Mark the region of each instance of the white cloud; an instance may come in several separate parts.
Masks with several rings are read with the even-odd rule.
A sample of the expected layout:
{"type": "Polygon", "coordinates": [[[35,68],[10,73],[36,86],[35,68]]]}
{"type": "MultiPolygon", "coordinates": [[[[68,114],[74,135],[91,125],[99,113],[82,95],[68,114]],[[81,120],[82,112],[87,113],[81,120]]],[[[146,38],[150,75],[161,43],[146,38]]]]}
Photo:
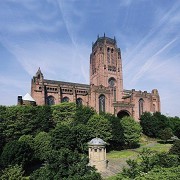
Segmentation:
{"type": "Polygon", "coordinates": [[[61,79],[62,80],[69,81],[74,79],[75,81],[86,82],[87,84],[89,75],[90,74],[84,73],[88,71],[89,57],[88,59],[89,54],[88,49],[86,46],[78,46],[78,49],[71,45],[59,43],[57,42],[46,41],[45,43],[38,42],[30,45],[28,47],[16,46],[12,44],[4,44],[9,51],[13,54],[22,66],[27,73],[32,76],[34,75],[38,68],[40,66],[44,74],[47,78],[61,79]]]}

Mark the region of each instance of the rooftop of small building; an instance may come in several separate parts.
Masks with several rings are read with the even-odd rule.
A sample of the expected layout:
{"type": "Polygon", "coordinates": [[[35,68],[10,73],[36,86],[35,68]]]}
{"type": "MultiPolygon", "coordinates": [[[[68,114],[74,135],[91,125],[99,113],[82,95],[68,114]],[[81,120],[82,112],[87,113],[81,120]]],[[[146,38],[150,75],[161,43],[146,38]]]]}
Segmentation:
{"type": "Polygon", "coordinates": [[[35,101],[28,92],[22,99],[25,101],[34,101],[35,103],[35,101]]]}
{"type": "Polygon", "coordinates": [[[106,142],[104,141],[100,138],[96,137],[97,138],[93,138],[89,143],[88,141],[88,145],[106,145],[106,142]]]}

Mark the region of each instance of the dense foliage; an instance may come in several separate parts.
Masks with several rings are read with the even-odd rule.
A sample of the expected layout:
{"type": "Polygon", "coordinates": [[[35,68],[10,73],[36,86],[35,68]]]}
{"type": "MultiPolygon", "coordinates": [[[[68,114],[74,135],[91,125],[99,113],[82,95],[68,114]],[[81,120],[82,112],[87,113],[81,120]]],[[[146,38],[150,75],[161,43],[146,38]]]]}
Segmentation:
{"type": "Polygon", "coordinates": [[[170,153],[178,155],[180,159],[180,140],[175,140],[175,143],[174,141],[173,145],[170,150],[170,153]]]}
{"type": "Polygon", "coordinates": [[[139,159],[129,159],[127,162],[129,166],[128,168],[124,168],[122,173],[119,174],[113,179],[118,180],[124,180],[124,179],[128,180],[132,179],[139,180],[143,180],[148,179],[150,180],[163,178],[164,179],[177,179],[180,177],[180,173],[177,172],[180,170],[180,164],[178,156],[173,154],[165,153],[157,153],[152,151],[148,149],[143,149],[138,158],[139,159]]]}
{"type": "Polygon", "coordinates": [[[6,168],[3,170],[1,176],[0,174],[0,179],[3,180],[25,180],[25,176],[24,178],[23,175],[22,167],[17,165],[13,165],[15,166],[10,166],[6,168]]]}
{"type": "Polygon", "coordinates": [[[146,112],[141,116],[140,121],[140,125],[142,126],[143,132],[146,135],[150,137],[157,138],[159,138],[166,141],[171,137],[174,135],[180,138],[180,118],[178,117],[167,117],[159,112],[152,114],[150,112],[146,112]]]}
{"type": "Polygon", "coordinates": [[[8,177],[7,173],[15,176],[24,172],[26,176],[30,175],[31,178],[40,179],[54,178],[60,179],[64,178],[71,179],[73,175],[79,179],[86,179],[86,177],[90,179],[100,179],[100,175],[96,173],[95,169],[88,166],[87,149],[87,143],[91,138],[87,124],[89,120],[96,112],[91,108],[82,106],[78,107],[73,103],[61,103],[63,104],[52,106],[12,106],[10,107],[0,106],[0,138],[0,165],[1,169],[0,173],[3,174],[3,177],[8,177]],[[58,165],[58,169],[54,168],[58,165]],[[84,155],[80,154],[84,152],[84,155]]]}
{"type": "MultiPolygon", "coordinates": [[[[130,117],[125,117],[121,119],[110,114],[102,114],[98,115],[92,108],[85,106],[77,106],[73,103],[62,103],[58,105],[48,106],[9,106],[11,107],[0,106],[0,174],[2,174],[1,179],[7,179],[11,177],[15,179],[24,179],[26,175],[32,179],[97,179],[101,179],[101,178],[94,168],[88,166],[87,150],[88,150],[87,144],[92,138],[99,137],[107,142],[108,148],[113,149],[134,148],[139,142],[142,129],[145,134],[151,137],[160,137],[166,141],[169,137],[173,134],[179,137],[179,120],[177,117],[173,118],[168,118],[158,113],[153,114],[145,113],[142,115],[140,124],[130,117]]],[[[152,156],[157,161],[152,161],[150,153],[149,156],[145,156],[140,165],[146,169],[140,169],[140,172],[150,171],[154,165],[153,163],[160,164],[160,159],[166,164],[172,165],[173,163],[177,163],[177,158],[173,155],[164,155],[152,156]]],[[[132,174],[131,177],[135,177],[138,171],[139,173],[139,162],[133,161],[129,161],[130,168],[132,172],[127,171],[127,174],[132,174]]],[[[179,142],[175,142],[170,152],[177,155],[179,151],[179,142]]],[[[161,166],[166,168],[167,166],[161,164],[161,166]]],[[[124,176],[126,172],[124,169],[124,176]]]]}
{"type": "Polygon", "coordinates": [[[127,147],[136,147],[139,142],[142,130],[142,129],[139,123],[138,123],[131,117],[123,117],[121,121],[122,128],[123,132],[123,139],[126,146],[127,147]]]}

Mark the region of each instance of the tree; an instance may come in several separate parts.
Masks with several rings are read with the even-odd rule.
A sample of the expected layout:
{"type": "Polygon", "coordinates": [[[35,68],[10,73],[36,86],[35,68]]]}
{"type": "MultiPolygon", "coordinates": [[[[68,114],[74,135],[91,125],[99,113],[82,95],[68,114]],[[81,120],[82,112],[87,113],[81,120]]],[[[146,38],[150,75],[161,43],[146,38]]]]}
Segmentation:
{"type": "Polygon", "coordinates": [[[3,133],[6,139],[6,142],[13,140],[19,139],[20,136],[30,134],[30,135],[34,135],[42,131],[48,132],[54,125],[53,124],[51,116],[51,111],[50,106],[11,106],[6,108],[6,112],[4,118],[5,119],[4,124],[3,133]]]}
{"type": "Polygon", "coordinates": [[[68,125],[72,123],[73,122],[74,122],[75,115],[76,111],[76,104],[74,103],[64,102],[62,103],[57,105],[51,106],[52,110],[52,114],[54,122],[57,124],[63,124],[68,125]]]}
{"type": "Polygon", "coordinates": [[[50,132],[51,138],[51,144],[53,149],[58,150],[61,148],[64,148],[75,149],[75,138],[76,137],[72,136],[72,132],[69,126],[67,125],[59,124],[55,129],[50,132]]]}
{"type": "Polygon", "coordinates": [[[157,128],[156,124],[156,120],[150,112],[145,112],[145,114],[144,112],[142,116],[141,114],[140,120],[140,124],[142,128],[144,134],[150,137],[157,137],[158,128],[157,128]]]}
{"type": "Polygon", "coordinates": [[[82,124],[79,124],[75,126],[74,125],[71,129],[72,133],[72,137],[73,135],[75,139],[75,145],[78,151],[82,153],[83,153],[87,152],[88,148],[87,146],[87,142],[90,140],[90,136],[88,131],[88,127],[87,129],[86,125],[82,124]]]}
{"type": "Polygon", "coordinates": [[[6,127],[5,126],[5,121],[6,107],[4,106],[0,106],[0,154],[1,154],[3,147],[5,144],[5,136],[3,132],[4,131],[6,127]]]}
{"type": "Polygon", "coordinates": [[[118,149],[122,149],[123,141],[123,131],[122,126],[120,120],[121,122],[121,119],[117,117],[116,117],[113,115],[108,113],[105,113],[101,115],[106,118],[110,122],[112,129],[112,138],[110,142],[110,145],[113,150],[118,149]]]}
{"type": "Polygon", "coordinates": [[[46,160],[47,156],[50,152],[52,150],[51,141],[51,136],[46,132],[41,132],[37,134],[34,139],[34,143],[33,147],[35,152],[35,155],[38,159],[42,160],[46,160]]]}
{"type": "Polygon", "coordinates": [[[100,180],[101,178],[99,174],[95,172],[94,168],[87,165],[88,163],[88,159],[87,157],[76,152],[77,151],[73,152],[68,149],[66,149],[62,148],[61,150],[57,151],[52,151],[48,157],[47,156],[47,161],[44,167],[42,167],[31,175],[30,179],[35,180],[48,179],[46,180],[55,179],[66,179],[71,180],[76,179],[85,180],[88,178],[94,180],[100,180]]]}
{"type": "Polygon", "coordinates": [[[27,143],[31,148],[32,150],[34,147],[34,139],[32,135],[22,135],[19,139],[18,141],[21,142],[27,143]]]}
{"type": "Polygon", "coordinates": [[[75,121],[76,123],[87,124],[88,120],[96,113],[94,109],[90,107],[86,106],[77,106],[75,116],[75,121]]]}
{"type": "Polygon", "coordinates": [[[140,125],[142,126],[143,132],[146,135],[150,137],[158,138],[157,137],[159,136],[159,132],[164,129],[170,127],[170,123],[168,118],[160,113],[161,112],[157,112],[153,114],[152,114],[148,112],[146,112],[141,116],[140,121],[140,125]]]}
{"type": "Polygon", "coordinates": [[[1,155],[0,160],[1,164],[3,167],[7,167],[9,165],[16,165],[14,164],[22,165],[22,167],[26,169],[31,162],[33,158],[33,151],[28,144],[24,142],[20,142],[16,140],[13,141],[9,142],[8,142],[5,146],[1,155]]]}
{"type": "Polygon", "coordinates": [[[173,134],[179,138],[180,138],[180,118],[176,116],[174,117],[169,117],[170,126],[173,131],[173,134]]]}
{"type": "Polygon", "coordinates": [[[122,128],[123,132],[123,137],[124,143],[127,147],[131,148],[137,145],[139,142],[142,130],[142,129],[139,123],[138,123],[131,117],[123,117],[121,121],[122,128]]]}
{"type": "Polygon", "coordinates": [[[90,138],[94,138],[97,137],[101,138],[105,141],[107,142],[112,139],[112,132],[111,123],[105,118],[101,115],[98,115],[96,114],[92,116],[89,120],[87,124],[88,131],[90,135],[90,138]]]}
{"type": "Polygon", "coordinates": [[[10,166],[6,168],[2,171],[2,173],[0,177],[1,180],[25,180],[25,178],[23,176],[24,173],[21,166],[17,165],[13,165],[15,166],[10,166]]]}

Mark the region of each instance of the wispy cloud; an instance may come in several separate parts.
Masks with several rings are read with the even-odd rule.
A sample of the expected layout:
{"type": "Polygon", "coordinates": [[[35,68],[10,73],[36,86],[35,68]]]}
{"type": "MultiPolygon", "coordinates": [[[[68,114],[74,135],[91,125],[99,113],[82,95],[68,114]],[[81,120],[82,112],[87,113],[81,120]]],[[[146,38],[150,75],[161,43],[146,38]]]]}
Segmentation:
{"type": "Polygon", "coordinates": [[[179,31],[180,27],[180,15],[179,11],[180,5],[180,1],[154,0],[149,1],[141,0],[134,1],[132,0],[115,0],[111,3],[107,0],[93,2],[90,0],[83,1],[69,0],[37,0],[7,0],[1,2],[0,11],[0,55],[5,54],[4,50],[1,45],[7,50],[5,57],[1,63],[6,64],[11,53],[12,61],[19,65],[19,73],[16,78],[13,73],[11,75],[3,71],[0,74],[0,81],[4,89],[0,88],[0,94],[7,87],[10,98],[16,97],[20,90],[30,88],[29,79],[35,74],[38,67],[40,66],[44,74],[45,78],[67,81],[89,83],[89,55],[91,52],[91,42],[96,40],[98,34],[102,35],[105,31],[107,36],[113,37],[115,35],[119,46],[122,51],[123,68],[124,78],[124,87],[130,89],[134,88],[151,91],[154,88],[158,88],[162,101],[162,109],[164,112],[169,111],[173,114],[179,112],[178,106],[178,102],[173,100],[179,98],[180,86],[180,73],[179,69],[180,65],[179,58],[180,35],[179,31]],[[16,91],[10,91],[7,81],[11,83],[16,91]],[[169,103],[174,109],[169,109],[169,103]],[[24,85],[19,84],[20,79],[24,85]],[[25,73],[27,81],[23,77],[25,73]],[[26,84],[28,88],[25,88],[26,84]]]}
{"type": "Polygon", "coordinates": [[[131,45],[131,49],[127,48],[127,52],[125,56],[127,64],[126,62],[124,66],[125,73],[132,72],[126,78],[131,79],[128,84],[135,85],[138,81],[138,80],[146,74],[147,70],[153,68],[152,65],[154,61],[163,61],[163,57],[159,56],[162,54],[162,55],[167,54],[168,57],[168,50],[172,48],[174,43],[179,44],[180,40],[178,36],[173,37],[170,30],[168,30],[167,26],[173,27],[176,28],[180,25],[175,21],[171,21],[172,18],[176,17],[176,16],[178,12],[178,7],[173,6],[163,17],[159,17],[158,16],[159,20],[158,22],[156,18],[156,24],[154,24],[154,26],[149,32],[138,44],[133,47],[131,45]],[[133,72],[133,78],[130,77],[133,72]]]}

